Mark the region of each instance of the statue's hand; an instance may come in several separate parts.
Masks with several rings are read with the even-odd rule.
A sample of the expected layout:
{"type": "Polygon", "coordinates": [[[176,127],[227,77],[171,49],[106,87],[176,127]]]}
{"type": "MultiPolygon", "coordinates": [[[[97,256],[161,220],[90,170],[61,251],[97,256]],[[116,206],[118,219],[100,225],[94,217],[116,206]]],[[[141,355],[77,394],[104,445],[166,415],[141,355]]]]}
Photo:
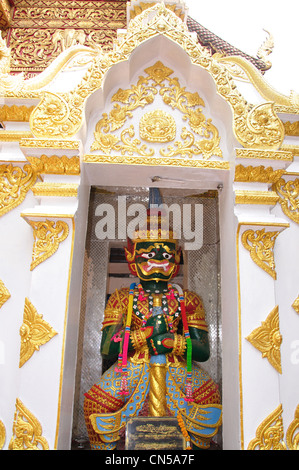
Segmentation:
{"type": "Polygon", "coordinates": [[[164,315],[161,314],[150,317],[145,324],[145,330],[149,332],[151,329],[151,333],[149,336],[147,333],[147,337],[152,337],[163,334],[168,332],[169,328],[168,324],[167,319],[164,315]]]}
{"type": "Polygon", "coordinates": [[[174,344],[174,334],[172,333],[167,332],[167,333],[157,335],[153,337],[153,336],[148,338],[147,341],[149,351],[151,355],[166,354],[171,352],[173,348],[174,344]]]}

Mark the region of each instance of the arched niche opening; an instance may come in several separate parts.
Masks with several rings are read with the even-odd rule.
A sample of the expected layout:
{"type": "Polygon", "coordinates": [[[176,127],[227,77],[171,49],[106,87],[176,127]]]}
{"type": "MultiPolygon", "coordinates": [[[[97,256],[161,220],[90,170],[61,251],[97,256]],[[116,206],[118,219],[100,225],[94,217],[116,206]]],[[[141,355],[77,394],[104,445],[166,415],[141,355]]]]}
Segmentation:
{"type": "MultiPolygon", "coordinates": [[[[192,63],[185,51],[177,44],[161,34],[137,47],[128,60],[117,63],[109,70],[104,79],[102,88],[96,91],[87,101],[85,113],[85,123],[81,132],[84,150],[82,166],[82,186],[90,192],[88,210],[78,215],[87,228],[84,254],[85,258],[81,296],[80,321],[77,326],[78,336],[76,375],[73,392],[74,396],[72,436],[73,448],[89,448],[83,413],[83,395],[102,373],[103,365],[100,357],[101,323],[106,302],[113,288],[128,284],[130,279],[121,250],[126,242],[125,237],[119,237],[117,217],[121,215],[120,202],[126,202],[126,210],[131,203],[147,204],[149,187],[159,187],[164,198],[170,204],[179,204],[183,215],[184,204],[188,204],[193,215],[191,230],[196,234],[196,206],[200,207],[202,234],[202,242],[196,250],[183,251],[180,282],[202,296],[210,326],[211,356],[207,369],[222,390],[223,416],[223,430],[214,440],[215,448],[238,445],[238,380],[236,372],[238,367],[237,301],[236,290],[233,183],[234,169],[234,149],[236,142],[233,132],[233,118],[229,105],[217,92],[213,78],[206,70],[192,63]],[[219,133],[222,157],[204,160],[188,158],[165,164],[158,160],[144,165],[140,160],[118,163],[109,159],[113,152],[108,153],[105,163],[86,159],[86,155],[101,155],[101,151],[90,152],[97,122],[105,112],[111,112],[111,98],[119,88],[129,89],[147,69],[159,60],[167,67],[173,70],[173,76],[178,78],[180,85],[191,93],[197,93],[203,101],[206,118],[212,120],[219,133]],[[102,239],[97,236],[96,227],[100,219],[98,207],[104,204],[110,206],[115,217],[115,237],[102,239]]],[[[140,113],[130,119],[132,123],[139,123],[143,108],[140,113]]],[[[124,234],[124,227],[119,231],[124,234]]]]}

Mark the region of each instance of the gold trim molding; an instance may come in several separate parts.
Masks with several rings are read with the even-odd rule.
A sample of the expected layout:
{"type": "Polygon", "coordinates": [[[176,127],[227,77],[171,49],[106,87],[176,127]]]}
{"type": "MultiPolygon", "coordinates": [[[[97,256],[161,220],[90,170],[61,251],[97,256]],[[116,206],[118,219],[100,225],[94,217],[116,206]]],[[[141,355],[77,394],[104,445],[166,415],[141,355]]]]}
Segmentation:
{"type": "MultiPolygon", "coordinates": [[[[220,59],[219,55],[211,56],[210,52],[199,44],[188,30],[187,26],[172,12],[168,10],[163,2],[154,5],[130,21],[128,29],[115,43],[114,50],[108,53],[100,52],[93,58],[90,66],[83,80],[69,93],[59,94],[44,92],[40,102],[33,111],[30,117],[30,126],[34,135],[39,138],[46,137],[65,137],[75,135],[81,126],[83,118],[83,113],[86,100],[91,94],[102,86],[104,77],[114,64],[128,60],[133,52],[137,47],[158,35],[162,35],[180,46],[189,57],[192,63],[205,69],[214,80],[218,94],[228,102],[233,112],[233,126],[236,137],[242,146],[252,148],[276,150],[281,147],[284,137],[284,128],[274,109],[274,103],[270,101],[253,107],[249,104],[238,91],[226,66],[220,59]]],[[[32,95],[27,83],[15,79],[17,92],[13,92],[14,84],[9,82],[6,86],[9,94],[13,96],[26,97],[26,93],[32,95]]],[[[13,82],[16,77],[12,77],[9,81],[13,82]]]]}
{"type": "Polygon", "coordinates": [[[280,349],[282,341],[282,337],[280,333],[279,324],[279,310],[277,305],[270,313],[265,321],[249,335],[246,338],[252,345],[262,353],[262,357],[265,358],[266,357],[271,365],[281,374],[282,373],[281,362],[281,354],[280,349]]]}
{"type": "Polygon", "coordinates": [[[17,165],[9,164],[1,164],[0,167],[0,217],[16,207],[23,202],[29,189],[33,186],[37,178],[37,173],[35,172],[30,164],[26,164],[22,167],[17,165]]]}
{"type": "Polygon", "coordinates": [[[299,450],[299,405],[297,405],[294,416],[294,420],[292,422],[289,426],[286,433],[286,442],[289,449],[290,450],[299,450]]]}
{"type": "Polygon", "coordinates": [[[47,183],[43,182],[41,183],[37,183],[32,187],[32,191],[35,196],[64,197],[78,197],[78,184],[56,183],[47,183]]]}
{"type": "Polygon", "coordinates": [[[243,159],[263,159],[283,161],[293,161],[293,154],[291,149],[279,150],[274,150],[266,149],[268,150],[258,149],[236,148],[236,158],[243,159]]]}
{"type": "Polygon", "coordinates": [[[5,130],[1,130],[0,128],[0,142],[20,142],[22,139],[27,138],[33,137],[33,135],[31,131],[20,131],[10,130],[12,131],[5,130]]]}
{"type": "Polygon", "coordinates": [[[258,427],[256,431],[256,437],[250,441],[248,446],[248,450],[286,450],[286,446],[283,440],[284,435],[282,415],[282,406],[281,404],[268,416],[266,417],[258,427]]]}
{"type": "Polygon", "coordinates": [[[263,229],[255,231],[251,229],[244,231],[241,237],[242,244],[249,252],[251,257],[254,262],[274,279],[276,279],[276,273],[275,268],[274,255],[273,250],[276,239],[280,232],[278,231],[266,231],[263,227],[263,229]]]}
{"type": "Polygon", "coordinates": [[[299,177],[294,180],[290,180],[286,181],[286,180],[282,178],[273,184],[273,190],[275,190],[278,196],[281,207],[285,215],[298,224],[299,224],[299,177]]]}
{"type": "Polygon", "coordinates": [[[230,167],[229,162],[200,160],[179,158],[153,157],[118,156],[97,155],[89,154],[85,154],[84,157],[84,163],[97,163],[116,164],[133,165],[158,166],[171,166],[180,167],[201,168],[223,170],[229,170],[230,167]]]}
{"type": "Polygon", "coordinates": [[[20,142],[20,147],[29,148],[45,148],[60,149],[64,149],[79,150],[80,142],[77,140],[49,139],[51,138],[45,139],[37,139],[23,138],[20,142]]]}
{"type": "Polygon", "coordinates": [[[25,302],[23,318],[23,323],[20,329],[21,345],[19,366],[20,368],[31,358],[35,351],[39,350],[41,346],[45,344],[57,334],[51,326],[44,320],[42,315],[38,314],[35,308],[28,298],[26,298],[25,302]]]}
{"type": "Polygon", "coordinates": [[[0,309],[4,304],[11,296],[3,281],[0,278],[0,309]]]}
{"type": "Polygon", "coordinates": [[[29,226],[30,224],[33,229],[34,242],[33,247],[32,260],[30,268],[31,271],[41,263],[53,255],[57,251],[60,244],[62,242],[66,239],[69,233],[69,228],[67,223],[63,221],[59,220],[55,221],[47,219],[43,221],[38,221],[28,220],[29,226]]]}
{"type": "Polygon", "coordinates": [[[49,446],[47,441],[42,435],[42,427],[40,423],[36,417],[27,409],[18,397],[16,400],[16,408],[14,417],[13,428],[13,435],[10,441],[9,446],[9,450],[49,450],[49,446]]]}
{"type": "Polygon", "coordinates": [[[239,190],[235,190],[235,204],[245,204],[268,205],[274,205],[278,202],[279,198],[274,191],[255,191],[239,190]]]}

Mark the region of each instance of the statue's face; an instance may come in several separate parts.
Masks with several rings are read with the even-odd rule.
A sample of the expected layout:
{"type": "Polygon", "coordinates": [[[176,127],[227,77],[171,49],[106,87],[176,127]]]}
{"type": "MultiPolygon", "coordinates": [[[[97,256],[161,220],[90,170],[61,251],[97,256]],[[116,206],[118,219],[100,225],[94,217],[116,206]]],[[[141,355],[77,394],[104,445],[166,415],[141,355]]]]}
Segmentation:
{"type": "Polygon", "coordinates": [[[177,250],[175,243],[167,242],[160,242],[150,241],[148,242],[144,242],[136,243],[135,254],[135,259],[137,275],[142,281],[150,281],[154,280],[159,281],[166,281],[170,280],[176,270],[180,258],[180,254],[177,250]]]}

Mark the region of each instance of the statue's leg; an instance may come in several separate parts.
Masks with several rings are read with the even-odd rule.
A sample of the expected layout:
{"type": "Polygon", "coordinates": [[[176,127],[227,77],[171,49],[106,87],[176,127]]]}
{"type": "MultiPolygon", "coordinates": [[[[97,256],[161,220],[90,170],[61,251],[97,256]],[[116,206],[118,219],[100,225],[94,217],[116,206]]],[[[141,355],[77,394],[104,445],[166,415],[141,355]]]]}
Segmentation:
{"type": "MultiPolygon", "coordinates": [[[[221,423],[221,398],[218,386],[207,373],[202,370],[193,363],[192,376],[192,388],[194,401],[190,403],[190,407],[198,405],[199,415],[200,417],[200,406],[208,407],[209,411],[216,407],[215,430],[216,433],[221,423]]],[[[170,375],[174,381],[173,385],[173,389],[180,390],[180,397],[185,396],[187,370],[185,366],[181,366],[177,367],[170,367],[169,369],[170,375]]],[[[206,438],[202,432],[191,434],[193,433],[189,432],[194,450],[195,449],[206,449],[210,447],[212,436],[206,435],[206,438]]],[[[176,405],[172,399],[172,412],[173,410],[176,416],[178,412],[186,413],[185,399],[184,401],[177,400],[176,405]],[[182,403],[182,409],[181,411],[179,403],[182,403]]],[[[199,422],[199,429],[205,427],[204,422],[199,422]]],[[[192,420],[194,421],[196,414],[196,408],[193,408],[192,413],[195,413],[192,420]]]]}
{"type": "Polygon", "coordinates": [[[90,418],[91,414],[106,414],[115,413],[124,407],[129,396],[133,393],[138,383],[140,375],[143,369],[141,364],[135,365],[128,362],[128,385],[129,393],[128,397],[123,397],[119,394],[120,390],[121,375],[115,371],[116,364],[114,365],[104,373],[99,382],[93,385],[89,391],[85,393],[84,406],[84,411],[85,421],[90,443],[92,450],[112,450],[116,447],[118,438],[113,442],[104,442],[99,433],[94,430],[90,418]]]}

